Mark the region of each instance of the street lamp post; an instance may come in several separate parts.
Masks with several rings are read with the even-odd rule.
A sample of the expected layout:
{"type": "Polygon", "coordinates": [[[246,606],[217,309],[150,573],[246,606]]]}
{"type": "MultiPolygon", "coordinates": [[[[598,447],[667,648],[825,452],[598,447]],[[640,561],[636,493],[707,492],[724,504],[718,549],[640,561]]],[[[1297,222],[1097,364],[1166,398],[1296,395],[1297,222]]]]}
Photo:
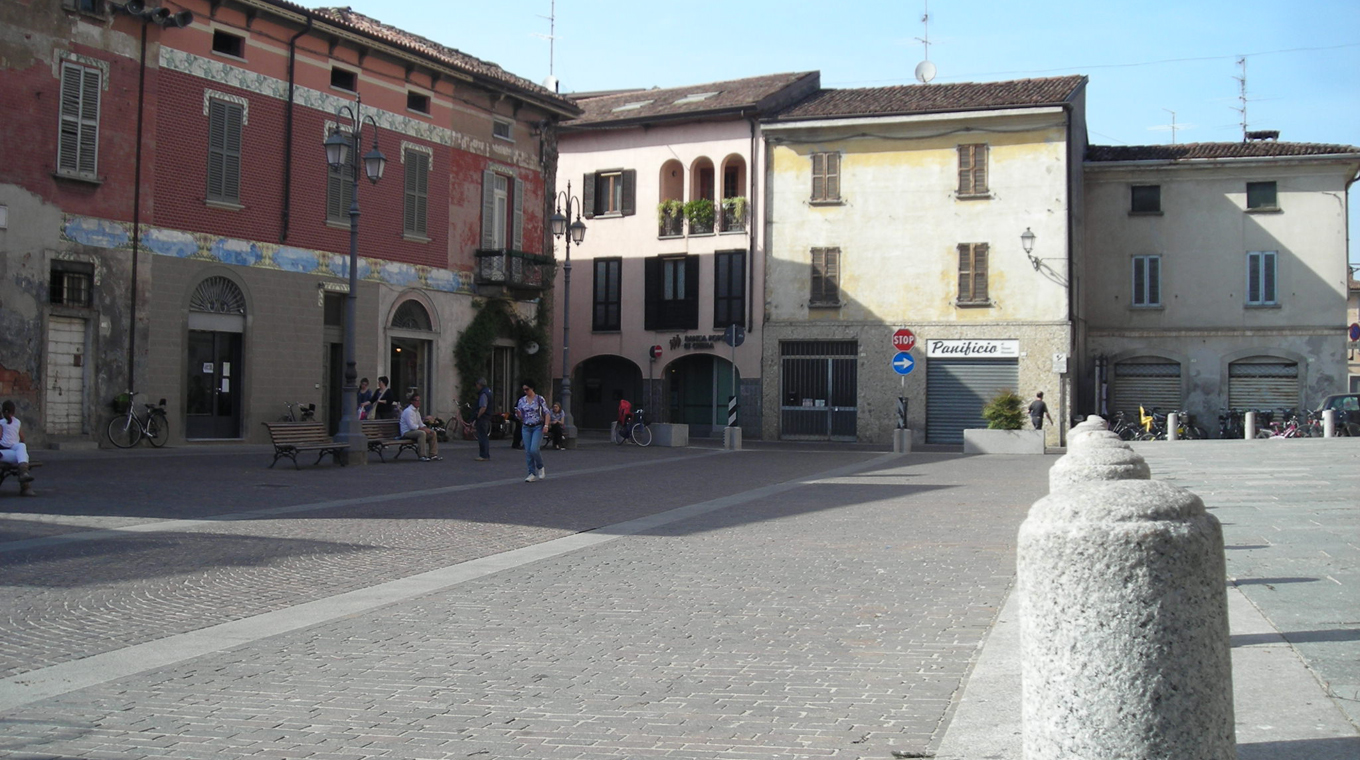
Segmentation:
{"type": "Polygon", "coordinates": [[[583,242],[586,228],[580,218],[581,200],[571,194],[571,185],[568,180],[566,191],[558,193],[554,212],[550,218],[550,229],[555,238],[561,238],[565,235],[565,259],[563,267],[564,280],[563,299],[563,317],[562,384],[561,401],[565,416],[565,432],[569,449],[574,447],[577,437],[571,403],[571,367],[569,354],[571,260],[570,255],[573,242],[579,245],[583,242]],[[575,212],[575,221],[567,224],[575,212]],[[565,216],[561,210],[565,204],[566,210],[565,216]]]}
{"type": "Polygon", "coordinates": [[[341,420],[335,441],[346,444],[348,464],[367,464],[367,444],[357,413],[356,318],[359,205],[358,200],[358,177],[361,162],[366,177],[375,185],[382,176],[387,161],[378,148],[378,127],[373,116],[361,116],[361,101],[356,101],[354,108],[343,106],[336,111],[337,126],[324,143],[327,162],[333,169],[340,171],[347,167],[351,170],[351,202],[349,212],[350,222],[349,285],[345,303],[345,320],[343,350],[345,364],[341,420]],[[366,121],[373,129],[373,145],[371,150],[360,159],[358,150],[362,142],[362,130],[366,121]]]}

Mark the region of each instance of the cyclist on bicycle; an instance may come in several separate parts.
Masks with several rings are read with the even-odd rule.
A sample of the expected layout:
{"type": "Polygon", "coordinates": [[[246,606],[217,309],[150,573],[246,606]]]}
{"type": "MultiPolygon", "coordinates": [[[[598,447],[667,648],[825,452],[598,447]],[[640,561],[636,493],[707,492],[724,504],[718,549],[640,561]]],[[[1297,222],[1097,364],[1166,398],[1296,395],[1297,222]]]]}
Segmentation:
{"type": "Polygon", "coordinates": [[[618,409],[618,417],[617,421],[619,433],[621,437],[626,439],[629,434],[630,423],[632,422],[632,405],[627,399],[620,399],[618,409]]]}

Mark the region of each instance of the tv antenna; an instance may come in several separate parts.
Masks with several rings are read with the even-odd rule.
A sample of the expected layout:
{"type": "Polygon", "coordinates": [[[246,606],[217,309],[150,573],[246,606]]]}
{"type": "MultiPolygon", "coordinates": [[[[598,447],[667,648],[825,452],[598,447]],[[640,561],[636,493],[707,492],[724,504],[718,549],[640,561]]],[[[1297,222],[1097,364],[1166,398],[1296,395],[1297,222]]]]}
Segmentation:
{"type": "Polygon", "coordinates": [[[532,36],[547,40],[549,44],[550,59],[549,64],[549,74],[543,83],[544,87],[551,90],[555,93],[558,92],[558,81],[554,74],[555,40],[555,0],[551,0],[550,9],[550,14],[546,16],[539,14],[539,17],[550,21],[550,32],[546,35],[535,33],[532,36]]]}
{"type": "Polygon", "coordinates": [[[1247,60],[1246,56],[1240,56],[1237,61],[1241,71],[1240,75],[1233,78],[1239,82],[1239,106],[1233,109],[1239,112],[1241,119],[1242,136],[1243,142],[1247,142],[1248,124],[1247,109],[1248,105],[1247,84],[1247,60]]]}
{"type": "Polygon", "coordinates": [[[929,48],[930,44],[928,32],[929,13],[927,0],[924,4],[924,12],[922,18],[924,36],[915,39],[923,43],[924,51],[924,60],[915,67],[915,77],[921,84],[927,84],[934,78],[937,72],[936,65],[929,60],[929,48]]]}

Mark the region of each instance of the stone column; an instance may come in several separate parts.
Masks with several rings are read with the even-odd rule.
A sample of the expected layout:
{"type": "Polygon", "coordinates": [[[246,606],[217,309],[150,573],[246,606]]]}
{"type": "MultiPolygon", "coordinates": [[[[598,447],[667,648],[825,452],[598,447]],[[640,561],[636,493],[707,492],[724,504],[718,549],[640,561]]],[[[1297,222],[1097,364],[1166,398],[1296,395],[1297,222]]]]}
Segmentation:
{"type": "Polygon", "coordinates": [[[1223,541],[1220,525],[1194,494],[1161,481],[1119,480],[1070,485],[1035,503],[1019,532],[1018,575],[1022,604],[1023,743],[1025,760],[1236,760],[1223,541]]]}

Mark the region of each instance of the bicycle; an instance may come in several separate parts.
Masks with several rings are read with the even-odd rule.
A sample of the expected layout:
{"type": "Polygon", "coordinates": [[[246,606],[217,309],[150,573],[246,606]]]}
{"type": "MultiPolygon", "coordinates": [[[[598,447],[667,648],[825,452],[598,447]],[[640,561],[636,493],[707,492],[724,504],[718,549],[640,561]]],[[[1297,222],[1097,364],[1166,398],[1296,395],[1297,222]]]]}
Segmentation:
{"type": "Polygon", "coordinates": [[[1118,435],[1121,440],[1126,441],[1131,441],[1136,439],[1140,432],[1140,427],[1129,421],[1123,411],[1117,411],[1109,427],[1110,430],[1118,435]]]}
{"type": "Polygon", "coordinates": [[[298,412],[295,416],[293,402],[285,402],[287,409],[287,414],[280,418],[280,422],[308,422],[315,421],[315,404],[304,404],[299,401],[296,405],[298,412]]]}
{"type": "Polygon", "coordinates": [[[644,410],[639,408],[634,410],[627,422],[621,425],[615,425],[611,434],[613,441],[616,445],[622,445],[626,440],[645,448],[652,442],[652,432],[646,420],[644,410]]]}
{"type": "Polygon", "coordinates": [[[169,425],[165,407],[167,399],[161,398],[159,405],[145,404],[146,412],[145,417],[139,417],[136,413],[135,399],[138,394],[133,394],[128,400],[126,413],[115,417],[109,421],[106,431],[107,436],[112,444],[119,448],[132,448],[144,437],[156,448],[162,447],[168,439],[169,425]]]}

